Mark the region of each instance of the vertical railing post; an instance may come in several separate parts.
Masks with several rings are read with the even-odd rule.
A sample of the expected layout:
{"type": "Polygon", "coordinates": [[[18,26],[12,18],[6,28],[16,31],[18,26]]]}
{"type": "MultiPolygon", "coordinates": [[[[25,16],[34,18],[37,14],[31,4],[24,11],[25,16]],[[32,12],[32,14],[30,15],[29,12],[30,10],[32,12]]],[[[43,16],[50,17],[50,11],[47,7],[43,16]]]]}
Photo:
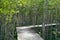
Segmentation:
{"type": "Polygon", "coordinates": [[[43,13],[44,11],[43,16],[43,25],[42,23],[43,27],[42,26],[43,33],[42,35],[44,39],[45,40],[45,36],[46,32],[45,30],[46,26],[45,25],[46,21],[47,11],[47,0],[44,0],[44,9],[43,13]]]}
{"type": "Polygon", "coordinates": [[[56,37],[55,35],[56,39],[57,40],[57,31],[58,31],[57,27],[57,23],[58,13],[58,0],[56,0],[56,37]]]}

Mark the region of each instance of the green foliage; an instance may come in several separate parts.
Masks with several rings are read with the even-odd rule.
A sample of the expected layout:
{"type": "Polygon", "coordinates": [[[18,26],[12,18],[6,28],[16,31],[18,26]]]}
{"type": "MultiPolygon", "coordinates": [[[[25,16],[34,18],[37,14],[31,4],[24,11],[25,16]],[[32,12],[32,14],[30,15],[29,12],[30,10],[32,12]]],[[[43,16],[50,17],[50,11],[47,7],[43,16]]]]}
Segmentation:
{"type": "MultiPolygon", "coordinates": [[[[43,21],[43,13],[44,13],[44,9],[46,7],[47,12],[46,12],[46,17],[47,19],[46,20],[48,22],[49,21],[50,24],[50,21],[49,21],[51,18],[50,18],[52,13],[52,17],[53,18],[52,20],[54,24],[56,20],[56,1],[55,0],[48,0],[46,6],[44,6],[44,0],[0,0],[0,24],[4,24],[5,23],[5,25],[8,25],[9,24],[13,26],[10,26],[12,31],[15,28],[15,23],[18,24],[18,23],[21,24],[21,25],[16,25],[16,26],[22,26],[22,25],[31,25],[31,24],[42,24],[43,21]],[[15,17],[14,15],[16,15],[15,17]],[[5,18],[5,20],[4,19],[5,18]],[[35,20],[35,19],[37,19],[35,20]],[[4,22],[2,23],[2,22],[4,22]],[[2,16],[3,15],[3,16],[2,16]],[[19,22],[20,22],[20,23],[19,22]],[[13,25],[12,24],[13,24],[13,25]]],[[[57,14],[58,18],[60,18],[60,11],[59,10],[60,10],[60,0],[58,0],[58,14],[57,14]]],[[[55,31],[53,31],[54,34],[56,34],[56,32],[55,31]]],[[[40,32],[39,33],[41,34],[40,32]]],[[[58,21],[58,22],[60,22],[58,21]]],[[[60,19],[59,20],[60,20],[60,19]]],[[[7,31],[7,30],[6,30],[7,31]]]]}

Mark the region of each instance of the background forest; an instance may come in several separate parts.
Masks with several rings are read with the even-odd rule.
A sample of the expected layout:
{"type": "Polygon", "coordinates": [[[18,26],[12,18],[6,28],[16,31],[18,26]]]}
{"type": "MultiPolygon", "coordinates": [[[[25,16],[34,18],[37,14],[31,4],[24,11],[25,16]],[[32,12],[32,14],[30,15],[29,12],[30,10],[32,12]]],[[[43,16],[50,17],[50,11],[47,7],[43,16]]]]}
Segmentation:
{"type": "Polygon", "coordinates": [[[18,27],[18,26],[27,26],[27,25],[39,25],[42,24],[44,22],[43,18],[44,19],[43,17],[44,17],[44,15],[45,15],[45,22],[46,24],[49,24],[49,23],[56,23],[56,20],[59,20],[57,21],[58,23],[60,22],[60,0],[57,0],[57,3],[56,3],[56,0],[0,0],[0,34],[1,36],[0,37],[1,37],[0,39],[2,40],[16,40],[17,38],[16,38],[16,27],[18,27]],[[56,14],[56,12],[58,13],[56,14]],[[58,18],[56,19],[56,17],[58,18]],[[56,9],[57,9],[57,10],[56,9]],[[45,13],[45,14],[44,13],[45,13]]]}

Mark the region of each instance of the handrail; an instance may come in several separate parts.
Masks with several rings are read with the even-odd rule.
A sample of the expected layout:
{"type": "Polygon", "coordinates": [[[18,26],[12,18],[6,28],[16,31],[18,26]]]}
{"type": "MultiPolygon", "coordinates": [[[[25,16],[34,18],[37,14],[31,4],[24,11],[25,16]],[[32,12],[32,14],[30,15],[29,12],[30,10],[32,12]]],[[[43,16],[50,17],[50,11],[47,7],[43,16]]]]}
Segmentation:
{"type": "MultiPolygon", "coordinates": [[[[44,25],[30,25],[32,26],[27,26],[15,27],[18,29],[30,28],[37,27],[42,27],[44,25]]],[[[56,23],[58,24],[54,23],[52,24],[45,24],[45,26],[50,26],[59,25],[60,23],[56,23]]]]}

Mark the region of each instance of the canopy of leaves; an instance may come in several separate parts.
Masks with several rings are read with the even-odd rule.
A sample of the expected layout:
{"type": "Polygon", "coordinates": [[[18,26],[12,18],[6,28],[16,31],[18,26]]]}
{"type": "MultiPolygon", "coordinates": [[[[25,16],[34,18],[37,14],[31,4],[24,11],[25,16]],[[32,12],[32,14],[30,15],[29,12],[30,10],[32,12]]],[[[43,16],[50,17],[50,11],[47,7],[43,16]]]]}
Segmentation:
{"type": "MultiPolygon", "coordinates": [[[[47,23],[51,23],[51,19],[54,24],[56,22],[56,16],[57,16],[58,19],[58,22],[60,22],[60,0],[57,0],[57,4],[55,0],[46,0],[45,2],[44,0],[0,0],[0,26],[2,24],[2,25],[5,24],[5,25],[9,23],[10,25],[12,25],[10,26],[11,27],[10,30],[15,29],[14,27],[16,23],[16,26],[22,26],[22,25],[32,25],[32,24],[37,24],[38,25],[38,24],[42,24],[43,23],[43,16],[44,16],[43,13],[45,13],[46,14],[46,19],[45,19],[47,23]],[[56,15],[56,11],[57,11],[57,15],[56,15]],[[57,7],[57,10],[56,10],[57,7]],[[44,11],[46,11],[44,12],[44,11]],[[51,18],[52,18],[52,19],[51,18]],[[19,24],[19,25],[18,25],[19,24]],[[11,26],[12,26],[12,27],[11,26]]],[[[54,33],[55,33],[55,32],[54,33]]]]}

